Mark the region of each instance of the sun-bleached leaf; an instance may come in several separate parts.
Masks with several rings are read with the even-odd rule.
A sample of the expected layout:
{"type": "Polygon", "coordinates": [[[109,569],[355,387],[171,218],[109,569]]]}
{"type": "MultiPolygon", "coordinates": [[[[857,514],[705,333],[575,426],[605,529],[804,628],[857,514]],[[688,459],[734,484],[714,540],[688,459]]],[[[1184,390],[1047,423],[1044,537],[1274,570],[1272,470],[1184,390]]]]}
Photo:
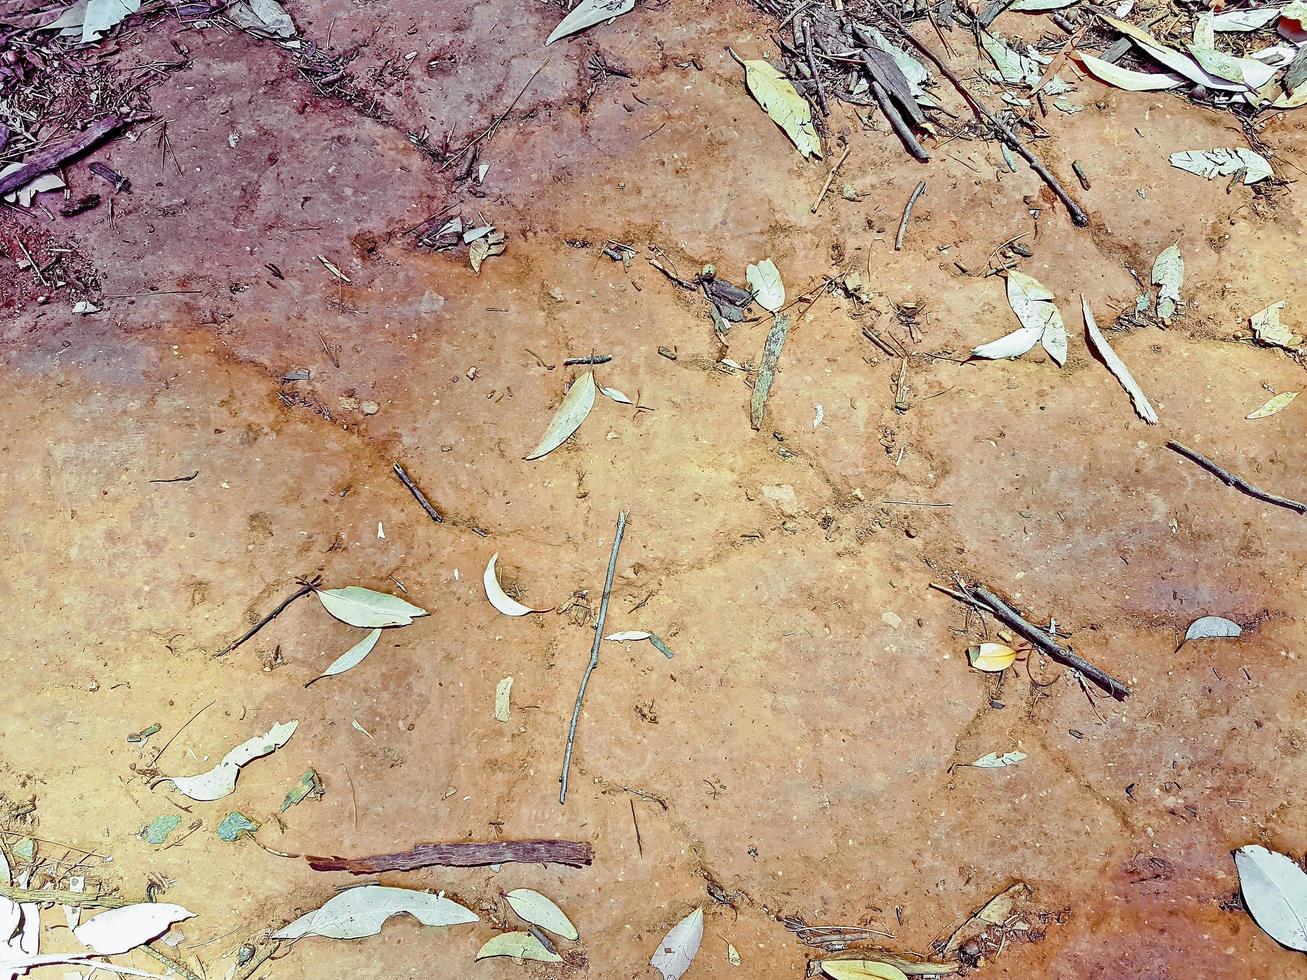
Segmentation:
{"type": "Polygon", "coordinates": [[[1234,638],[1241,636],[1242,628],[1236,623],[1223,617],[1215,616],[1207,616],[1195,620],[1186,630],[1185,641],[1209,638],[1234,638]]]}
{"type": "Polygon", "coordinates": [[[382,632],[381,628],[375,628],[362,640],[339,657],[321,674],[312,680],[309,684],[326,677],[338,675],[358,665],[374,648],[382,632]]]}
{"type": "Polygon", "coordinates": [[[765,259],[755,265],[751,264],[747,267],[746,277],[757,303],[769,312],[776,313],[784,306],[785,298],[784,286],[778,269],[771,259],[765,259]]]}
{"type": "Polygon", "coordinates": [[[101,955],[115,955],[135,948],[163,934],[175,923],[192,917],[193,913],[177,904],[147,902],[129,905],[99,913],[88,919],[73,930],[74,936],[84,945],[101,955]]]}
{"type": "Polygon", "coordinates": [[[1000,755],[996,753],[990,753],[967,765],[972,767],[983,768],[1000,768],[1013,765],[1027,758],[1027,754],[1019,751],[1014,751],[1000,755]]]}
{"type": "Polygon", "coordinates": [[[170,781],[177,790],[193,800],[202,801],[211,801],[223,798],[234,791],[240,769],[251,761],[271,753],[286,744],[297,728],[299,721],[274,724],[266,733],[247,740],[229,751],[218,765],[206,773],[189,777],[161,777],[155,782],[170,781]]]}
{"type": "Polygon", "coordinates": [[[1148,424],[1157,424],[1158,418],[1157,413],[1125,364],[1112,348],[1097,326],[1087,301],[1082,294],[1082,311],[1086,332],[1091,347],[1102,359],[1110,371],[1130,396],[1136,413],[1148,424]]]}
{"type": "MultiPolygon", "coordinates": [[[[4,200],[9,203],[17,203],[26,208],[30,208],[33,204],[36,194],[65,188],[67,184],[57,173],[46,173],[35,177],[25,184],[4,195],[4,200]]],[[[14,162],[0,169],[0,178],[23,168],[22,162],[14,162]]],[[[93,308],[84,312],[96,312],[98,308],[86,301],[80,301],[78,305],[84,304],[93,308]]],[[[75,307],[74,312],[78,312],[75,307]]]]}
{"type": "Polygon", "coordinates": [[[295,37],[296,31],[293,21],[283,5],[275,0],[236,0],[223,8],[223,12],[239,28],[259,38],[285,40],[295,37]]]}
{"type": "Polygon", "coordinates": [[[902,73],[907,81],[911,95],[918,101],[928,105],[933,105],[934,101],[927,92],[925,84],[929,77],[929,73],[925,65],[888,40],[882,32],[872,25],[864,25],[863,30],[871,44],[889,56],[902,73]]]}
{"type": "Polygon", "coordinates": [[[1220,176],[1229,176],[1242,171],[1244,184],[1249,185],[1273,176],[1273,171],[1268,161],[1258,153],[1245,147],[1217,148],[1207,150],[1189,150],[1173,153],[1168,158],[1171,165],[1179,169],[1210,179],[1220,176]]]}
{"type": "Polygon", "coordinates": [[[324,608],[334,617],[352,626],[368,629],[384,627],[410,625],[413,619],[427,615],[426,611],[399,597],[356,586],[352,586],[341,589],[316,590],[316,594],[324,608]]]}
{"type": "Polygon", "coordinates": [[[170,980],[162,975],[124,966],[93,958],[93,954],[45,954],[28,956],[24,955],[15,956],[0,952],[0,976],[22,976],[34,968],[60,964],[92,967],[97,970],[154,980],[170,980]]]}
{"type": "Polygon", "coordinates": [[[1038,332],[1039,341],[1053,360],[1060,366],[1065,365],[1068,349],[1068,337],[1061,314],[1053,302],[1053,293],[1037,280],[1030,276],[1017,270],[1011,270],[1007,273],[1006,284],[1007,298],[1012,309],[1025,330],[1038,332]]]}
{"type": "Polygon", "coordinates": [[[1251,89],[1257,89],[1265,85],[1279,68],[1251,58],[1240,58],[1215,49],[1211,47],[1203,47],[1196,44],[1188,44],[1187,49],[1197,63],[1206,71],[1216,77],[1239,83],[1251,89]]]}
{"type": "Polygon", "coordinates": [[[1206,71],[1190,56],[1164,44],[1145,30],[1113,17],[1099,14],[1100,19],[1131,39],[1148,55],[1178,74],[1207,88],[1228,91],[1245,91],[1247,87],[1241,83],[1225,80],[1206,71]]]}
{"type": "Polygon", "coordinates": [[[127,16],[138,11],[141,5],[141,0],[88,0],[81,26],[82,30],[81,41],[87,43],[99,40],[101,36],[123,21],[127,16]]]}
{"type": "Polygon", "coordinates": [[[620,404],[631,405],[635,404],[630,398],[623,393],[615,389],[601,385],[597,385],[598,392],[620,404]]]}
{"type": "Polygon", "coordinates": [[[531,932],[515,931],[500,934],[493,937],[484,944],[475,956],[476,960],[493,957],[506,956],[518,960],[530,960],[548,963],[559,963],[564,962],[560,956],[546,948],[531,932]]]}
{"type": "Polygon", "coordinates": [[[739,967],[742,963],[742,959],[736,947],[731,943],[727,941],[727,952],[728,962],[733,966],[739,967]]]}
{"type": "Polygon", "coordinates": [[[525,921],[544,929],[567,940],[574,941],[579,938],[578,932],[566,915],[553,901],[533,889],[520,888],[507,893],[505,897],[513,911],[525,921]]]}
{"type": "Polygon", "coordinates": [[[662,980],[679,980],[689,968],[701,944],[703,933],[703,908],[697,908],[672,928],[658,945],[649,963],[662,974],[662,980]]]}
{"type": "Polygon", "coordinates": [[[1297,951],[1307,951],[1307,874],[1288,856],[1257,845],[1247,845],[1234,852],[1244,904],[1254,920],[1265,932],[1282,945],[1297,951]]]}
{"type": "Polygon", "coordinates": [[[483,577],[483,586],[487,597],[496,610],[505,615],[515,617],[543,611],[531,608],[513,599],[504,592],[497,579],[496,565],[498,554],[496,551],[487,564],[483,577]]]}
{"type": "Polygon", "coordinates": [[[1286,408],[1302,392],[1296,391],[1278,393],[1260,407],[1246,416],[1246,420],[1256,420],[1272,416],[1286,408]]]}
{"type": "Polygon", "coordinates": [[[632,630],[630,631],[623,631],[611,634],[604,637],[605,641],[623,642],[648,640],[652,634],[646,631],[632,630]]]}
{"type": "Polygon", "coordinates": [[[1080,1],[1078,0],[1016,0],[1005,9],[1012,11],[1035,13],[1066,8],[1080,1]]]}
{"type": "Polygon", "coordinates": [[[508,723],[510,715],[510,709],[511,691],[513,683],[513,677],[509,676],[500,680],[496,687],[494,714],[495,719],[502,723],[508,723]]]}
{"type": "Polygon", "coordinates": [[[553,417],[538,445],[524,458],[528,460],[539,459],[559,446],[576,431],[588,416],[595,402],[596,388],[593,372],[586,372],[573,383],[553,417]]]}
{"type": "Polygon", "coordinates": [[[1051,60],[1028,47],[1024,53],[1014,49],[1003,37],[985,32],[981,32],[980,37],[981,46],[994,62],[998,72],[987,71],[985,75],[993,81],[1024,85],[1030,87],[1038,84],[1042,77],[1043,69],[1051,60]]]}
{"type": "Polygon", "coordinates": [[[972,349],[971,356],[989,359],[1015,358],[1022,355],[1031,349],[1040,339],[1043,333],[1043,327],[1035,329],[1023,327],[1003,337],[972,349]]]}
{"type": "Polygon", "coordinates": [[[1001,672],[1011,665],[1016,659],[1016,650],[1004,644],[991,642],[985,642],[968,648],[968,658],[971,666],[976,669],[988,672],[1001,672]]]}
{"type": "Polygon", "coordinates": [[[906,974],[897,967],[890,964],[871,960],[828,960],[819,962],[822,972],[833,980],[908,980],[906,974]]]}
{"type": "Polygon", "coordinates": [[[273,934],[274,939],[299,939],[308,935],[334,939],[358,939],[378,934],[386,921],[396,914],[409,914],[426,926],[445,926],[478,922],[478,916],[468,909],[438,894],[397,887],[367,885],[348,889],[332,898],[319,908],[300,917],[273,934]]]}
{"type": "Polygon", "coordinates": [[[1184,79],[1179,75],[1172,73],[1146,73],[1123,68],[1083,52],[1077,52],[1076,57],[1090,74],[1102,81],[1123,90],[1138,92],[1171,89],[1183,83],[1184,79]]]}
{"type": "Polygon", "coordinates": [[[786,134],[805,158],[822,156],[820,141],[813,124],[810,104],[795,89],[792,83],[765,60],[745,60],[746,82],[749,91],[769,116],[786,134]]]}
{"type": "Polygon", "coordinates": [[[1213,15],[1211,21],[1213,29],[1218,32],[1248,32],[1260,29],[1279,19],[1281,11],[1279,7],[1262,7],[1228,11],[1213,15]]]}
{"type": "Polygon", "coordinates": [[[547,46],[564,37],[577,33],[590,27],[626,13],[634,8],[634,0],[582,0],[564,18],[549,36],[545,43],[547,46]]]}
{"type": "Polygon", "coordinates": [[[1169,320],[1175,313],[1184,279],[1184,262],[1177,245],[1173,244],[1162,251],[1156,258],[1152,268],[1152,284],[1158,287],[1157,314],[1164,321],[1169,320]]]}
{"type": "Polygon", "coordinates": [[[1286,306],[1286,301],[1280,301],[1250,316],[1250,323],[1255,337],[1259,342],[1292,350],[1297,349],[1301,343],[1301,338],[1293,332],[1281,322],[1281,314],[1286,306]]]}

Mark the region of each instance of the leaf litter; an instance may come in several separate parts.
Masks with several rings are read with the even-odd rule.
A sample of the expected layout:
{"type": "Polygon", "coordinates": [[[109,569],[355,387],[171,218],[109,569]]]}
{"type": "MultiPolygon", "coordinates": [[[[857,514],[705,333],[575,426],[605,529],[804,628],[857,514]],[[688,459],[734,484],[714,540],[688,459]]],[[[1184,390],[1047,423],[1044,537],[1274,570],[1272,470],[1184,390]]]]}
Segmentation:
{"type": "Polygon", "coordinates": [[[1115,352],[1099,329],[1086,299],[1081,295],[1082,311],[1084,323],[1090,346],[1103,360],[1107,367],[1130,396],[1135,410],[1141,419],[1151,425],[1158,423],[1157,413],[1125,364],[1115,352]]]}
{"type": "Polygon", "coordinates": [[[1261,406],[1246,416],[1245,420],[1255,420],[1269,417],[1275,415],[1289,406],[1301,392],[1297,391],[1287,391],[1275,395],[1261,406]]]}
{"type": "Polygon", "coordinates": [[[575,432],[590,414],[595,402],[596,388],[593,372],[586,372],[572,384],[538,444],[524,459],[531,460],[538,459],[553,451],[575,432]]]}
{"type": "Polygon", "coordinates": [[[154,782],[171,782],[176,789],[184,795],[196,801],[213,801],[224,797],[234,792],[240,770],[250,762],[270,754],[287,743],[298,727],[299,721],[291,721],[274,725],[266,734],[251,738],[229,751],[217,766],[203,774],[187,777],[162,776],[154,782]]]}
{"type": "Polygon", "coordinates": [[[498,580],[496,567],[498,551],[490,557],[483,575],[483,587],[487,598],[495,609],[504,615],[512,617],[518,617],[533,613],[546,611],[532,608],[525,605],[512,598],[503,590],[498,580]]]}

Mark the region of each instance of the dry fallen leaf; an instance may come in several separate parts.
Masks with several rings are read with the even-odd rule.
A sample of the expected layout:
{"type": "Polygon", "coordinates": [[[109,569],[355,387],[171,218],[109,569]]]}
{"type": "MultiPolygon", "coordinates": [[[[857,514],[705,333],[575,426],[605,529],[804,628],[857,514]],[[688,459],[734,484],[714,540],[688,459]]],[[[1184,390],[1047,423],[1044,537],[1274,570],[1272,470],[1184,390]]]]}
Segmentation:
{"type": "Polygon", "coordinates": [[[1250,323],[1255,337],[1259,342],[1292,350],[1298,349],[1302,339],[1281,323],[1281,314],[1287,303],[1282,300],[1250,316],[1250,323]]]}
{"type": "Polygon", "coordinates": [[[483,586],[488,599],[497,611],[505,615],[515,617],[543,611],[528,607],[507,595],[498,582],[497,577],[496,564],[498,555],[496,551],[492,556],[487,565],[483,576],[483,586]]]}
{"type": "Polygon", "coordinates": [[[578,931],[565,914],[554,902],[542,894],[531,889],[521,888],[507,893],[505,897],[513,911],[525,921],[571,941],[576,941],[579,937],[578,931]]]}
{"type": "Polygon", "coordinates": [[[172,924],[194,916],[191,912],[179,905],[147,902],[129,905],[96,914],[74,929],[74,935],[81,943],[100,955],[116,955],[138,947],[164,933],[172,924]]]}
{"type": "Polygon", "coordinates": [[[1148,73],[1122,68],[1115,64],[1094,57],[1083,52],[1076,52],[1075,56],[1091,75],[1108,84],[1124,90],[1138,92],[1170,89],[1182,84],[1184,80],[1178,75],[1171,73],[1148,73]]]}
{"type": "Polygon", "coordinates": [[[358,665],[374,648],[383,631],[379,628],[374,628],[366,637],[335,660],[324,672],[308,682],[307,686],[323,678],[340,674],[358,665]]]}
{"type": "Polygon", "coordinates": [[[1242,628],[1236,623],[1223,617],[1215,616],[1207,616],[1194,621],[1186,630],[1185,641],[1208,638],[1234,638],[1241,636],[1242,628]]]}
{"type": "Polygon", "coordinates": [[[866,960],[828,960],[820,962],[821,971],[834,980],[908,980],[906,974],[896,966],[878,961],[866,960]]]}
{"type": "Polygon", "coordinates": [[[510,715],[510,702],[513,677],[509,676],[499,680],[496,688],[494,716],[498,722],[508,723],[510,715]]]}
{"type": "Polygon", "coordinates": [[[1013,765],[1027,758],[1026,752],[1014,751],[1000,755],[996,753],[990,753],[967,765],[979,768],[999,768],[1013,765]]]}
{"type": "Polygon", "coordinates": [[[701,944],[703,932],[703,908],[697,908],[673,927],[659,944],[649,963],[662,974],[662,980],[679,980],[689,968],[701,944]]]}
{"type": "Polygon", "coordinates": [[[822,157],[820,141],[813,124],[810,105],[795,89],[792,83],[766,61],[760,60],[741,61],[746,71],[746,83],[750,92],[770,117],[786,134],[805,158],[812,156],[822,157]]]}
{"type": "Polygon", "coordinates": [[[334,939],[358,939],[378,934],[387,919],[401,913],[411,915],[424,925],[441,926],[479,922],[478,916],[462,906],[443,897],[443,893],[437,895],[411,889],[376,885],[363,885],[340,892],[319,908],[300,917],[273,934],[273,939],[298,939],[308,936],[317,936],[334,939]]]}
{"type": "Polygon", "coordinates": [[[357,586],[351,586],[342,589],[316,590],[316,594],[325,609],[334,617],[349,625],[367,629],[411,624],[413,619],[427,615],[426,611],[398,597],[357,586]]]}
{"type": "Polygon", "coordinates": [[[771,259],[765,259],[756,265],[750,264],[746,271],[746,278],[754,294],[755,301],[762,307],[772,313],[777,313],[785,304],[785,291],[779,271],[771,259]]]}
{"type": "Polygon", "coordinates": [[[274,724],[265,734],[251,738],[229,751],[217,766],[205,773],[189,777],[161,777],[154,782],[171,782],[177,790],[193,800],[202,801],[213,801],[231,794],[235,788],[240,769],[251,761],[267,755],[286,744],[297,729],[299,721],[274,724]]]}
{"type": "Polygon", "coordinates": [[[1281,411],[1293,402],[1300,392],[1294,391],[1292,392],[1282,392],[1274,396],[1263,405],[1246,416],[1246,420],[1254,420],[1269,417],[1281,411]]]}
{"type": "Polygon", "coordinates": [[[524,459],[533,460],[542,457],[560,445],[575,432],[588,416],[595,402],[596,390],[593,372],[587,372],[572,384],[548,426],[538,445],[524,459]]]}
{"type": "Polygon", "coordinates": [[[562,38],[626,13],[634,8],[634,0],[584,0],[571,10],[557,26],[545,42],[547,46],[562,38]]]}
{"type": "Polygon", "coordinates": [[[1157,315],[1165,322],[1174,316],[1184,278],[1184,262],[1177,245],[1173,244],[1162,251],[1155,260],[1152,270],[1152,283],[1158,287],[1157,315]]]}
{"type": "Polygon", "coordinates": [[[1091,345],[1130,396],[1136,412],[1147,424],[1157,424],[1158,417],[1153,407],[1125,364],[1115,352],[1099,329],[1086,300],[1082,294],[1082,312],[1087,333],[1091,345]]]}
{"type": "Polygon", "coordinates": [[[1236,850],[1234,856],[1245,906],[1256,923],[1277,942],[1291,949],[1307,952],[1307,874],[1290,857],[1257,845],[1247,845],[1236,850]]]}
{"type": "Polygon", "coordinates": [[[559,963],[564,962],[559,955],[547,949],[533,933],[522,931],[500,933],[493,937],[483,945],[476,955],[477,960],[491,957],[506,956],[519,961],[528,960],[550,963],[559,963]]]}
{"type": "Polygon", "coordinates": [[[987,642],[972,646],[968,650],[968,657],[971,666],[976,669],[988,672],[1002,672],[1015,661],[1016,651],[1010,647],[1000,643],[987,642]]]}

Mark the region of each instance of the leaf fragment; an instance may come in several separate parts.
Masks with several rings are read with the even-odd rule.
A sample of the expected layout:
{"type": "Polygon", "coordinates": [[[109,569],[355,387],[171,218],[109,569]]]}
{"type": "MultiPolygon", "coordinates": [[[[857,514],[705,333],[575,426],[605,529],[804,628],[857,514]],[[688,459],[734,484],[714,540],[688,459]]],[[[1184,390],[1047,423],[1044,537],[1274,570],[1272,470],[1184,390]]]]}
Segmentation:
{"type": "Polygon", "coordinates": [[[1256,420],[1272,416],[1286,408],[1302,392],[1298,391],[1287,391],[1275,395],[1260,407],[1246,416],[1246,420],[1256,420]]]}
{"type": "Polygon", "coordinates": [[[510,702],[513,677],[509,676],[500,680],[496,687],[494,714],[495,719],[502,723],[508,723],[510,715],[510,702]]]}
{"type": "Polygon", "coordinates": [[[785,291],[779,271],[773,261],[769,257],[755,265],[751,264],[747,267],[746,277],[757,303],[769,312],[776,314],[785,304],[785,291]]]}
{"type": "Polygon", "coordinates": [[[1185,641],[1209,638],[1235,638],[1241,635],[1242,629],[1238,624],[1228,619],[1217,616],[1207,616],[1195,620],[1186,630],[1185,641]]]}
{"type": "Polygon", "coordinates": [[[820,141],[813,124],[810,105],[797,91],[789,80],[765,60],[745,60],[746,84],[750,92],[767,114],[786,133],[803,157],[822,157],[820,141]]]}
{"type": "Polygon", "coordinates": [[[1152,283],[1158,287],[1157,315],[1164,321],[1168,321],[1175,313],[1176,307],[1180,300],[1180,290],[1183,284],[1184,272],[1183,259],[1177,245],[1173,244],[1162,251],[1155,260],[1152,270],[1152,283]]]}
{"type": "Polygon", "coordinates": [[[1253,919],[1264,931],[1279,943],[1294,950],[1307,952],[1307,874],[1288,856],[1257,845],[1247,845],[1235,851],[1234,856],[1245,906],[1253,919]]]}
{"type": "Polygon", "coordinates": [[[399,597],[356,586],[351,586],[342,589],[316,590],[316,594],[324,608],[335,618],[352,626],[368,629],[409,625],[413,619],[428,615],[426,611],[399,597]]]}
{"type": "Polygon", "coordinates": [[[979,768],[1000,768],[1013,765],[1027,758],[1027,754],[1019,751],[1014,751],[1000,755],[996,753],[990,753],[967,765],[979,768]]]}
{"type": "Polygon", "coordinates": [[[248,834],[252,835],[258,830],[260,825],[239,811],[231,811],[220,823],[216,832],[220,840],[230,843],[237,841],[248,834]]]}
{"type": "Polygon", "coordinates": [[[774,378],[774,374],[790,327],[790,321],[788,316],[781,314],[776,316],[765,341],[751,397],[751,425],[755,431],[760,429],[764,418],[767,401],[774,378]]]}
{"type": "Polygon", "coordinates": [[[156,782],[169,781],[177,790],[193,800],[202,801],[213,801],[231,794],[235,788],[240,769],[251,761],[269,754],[286,744],[298,727],[298,721],[274,724],[266,733],[249,739],[229,751],[217,766],[205,773],[189,777],[160,777],[156,782]]]}
{"type": "Polygon", "coordinates": [[[278,0],[237,0],[223,8],[224,13],[237,27],[259,38],[286,40],[295,37],[296,31],[292,18],[278,0]]]}
{"type": "Polygon", "coordinates": [[[1017,50],[1000,36],[981,31],[980,38],[981,46],[994,62],[998,72],[990,71],[985,74],[993,81],[1025,85],[1030,88],[1038,84],[1042,76],[1043,69],[1051,60],[1030,48],[1024,53],[1017,50]]]}
{"type": "Polygon", "coordinates": [[[366,637],[339,657],[322,673],[307,683],[306,687],[323,678],[340,674],[358,665],[374,648],[382,632],[381,628],[374,628],[366,637]]]}
{"type": "Polygon", "coordinates": [[[1210,179],[1220,176],[1229,176],[1242,172],[1242,180],[1245,185],[1250,185],[1274,175],[1271,165],[1263,156],[1245,147],[1202,149],[1181,151],[1171,154],[1168,159],[1171,165],[1179,169],[1210,179]]]}
{"type": "Polygon", "coordinates": [[[1098,327],[1086,300],[1082,294],[1082,312],[1087,335],[1092,348],[1103,360],[1107,367],[1130,396],[1136,413],[1148,424],[1157,424],[1158,418],[1155,410],[1125,364],[1113,349],[1098,327]]]}
{"type": "Polygon", "coordinates": [[[1023,327],[1003,337],[972,349],[971,356],[989,359],[999,359],[1019,357],[1031,349],[1040,339],[1043,333],[1042,327],[1034,329],[1023,327]]]}
{"type": "Polygon", "coordinates": [[[653,635],[647,631],[631,630],[610,634],[604,637],[605,641],[623,642],[648,640],[653,635]]]}
{"type": "Polygon", "coordinates": [[[822,972],[834,980],[907,980],[906,974],[897,967],[884,962],[868,960],[828,960],[819,962],[822,972]]]}
{"type": "Polygon", "coordinates": [[[596,388],[593,372],[587,372],[572,384],[548,426],[538,445],[524,459],[533,460],[542,457],[558,447],[577,430],[587,417],[593,407],[596,395],[596,388]]]}
{"type": "Polygon", "coordinates": [[[991,642],[970,646],[967,651],[970,664],[973,668],[987,672],[1001,672],[1011,665],[1016,659],[1016,650],[1004,644],[991,642]]]}
{"type": "Polygon", "coordinates": [[[703,933],[703,911],[701,906],[685,917],[672,928],[659,944],[649,963],[662,974],[662,980],[679,980],[689,968],[701,944],[703,933]]]}
{"type": "MultiPolygon", "coordinates": [[[[1020,346],[1029,334],[1035,334],[1050,357],[1060,366],[1065,365],[1068,349],[1067,332],[1060,312],[1053,302],[1053,293],[1037,280],[1017,270],[1007,272],[1006,287],[1008,301],[1026,333],[1020,338],[1010,335],[995,343],[972,351],[975,356],[993,356],[980,351],[1011,340],[1013,348],[1020,346]]],[[[999,356],[1017,356],[1004,354],[999,356]]]]}
{"type": "Polygon", "coordinates": [[[518,961],[529,960],[551,963],[562,963],[562,958],[557,954],[547,949],[531,932],[515,931],[496,935],[484,944],[475,956],[476,960],[500,956],[506,956],[518,961]]]}
{"type": "Polygon", "coordinates": [[[300,917],[273,934],[274,939],[297,939],[310,936],[338,939],[358,939],[378,934],[386,920],[397,914],[409,914],[426,926],[443,926],[478,922],[478,916],[466,908],[443,897],[443,893],[437,895],[411,889],[374,885],[367,885],[348,889],[336,895],[319,908],[300,917]]]}
{"type": "Polygon", "coordinates": [[[73,931],[76,939],[99,955],[116,955],[135,948],[161,935],[173,924],[193,916],[191,912],[178,904],[145,902],[129,905],[99,913],[82,923],[73,931]]]}
{"type": "Polygon", "coordinates": [[[1248,32],[1257,30],[1267,26],[1279,18],[1281,12],[1279,7],[1261,7],[1227,11],[1214,15],[1211,20],[1213,30],[1220,32],[1248,32]]]}
{"type": "Polygon", "coordinates": [[[280,808],[281,812],[287,811],[291,806],[296,805],[310,797],[319,800],[325,795],[325,786],[320,776],[315,769],[309,768],[288,792],[284,798],[280,808]]]}
{"type": "Polygon", "coordinates": [[[569,12],[548,37],[545,44],[547,46],[562,38],[579,32],[588,28],[626,13],[634,8],[634,0],[582,0],[579,4],[569,12]]]}
{"type": "Polygon", "coordinates": [[[1282,323],[1280,316],[1287,303],[1282,300],[1250,316],[1250,322],[1255,338],[1261,343],[1295,351],[1301,345],[1301,338],[1282,323]]]}
{"type": "Polygon", "coordinates": [[[563,911],[551,900],[542,894],[531,889],[521,888],[507,893],[505,897],[513,911],[525,921],[570,941],[576,941],[579,937],[579,933],[563,911]]]}
{"type": "Polygon", "coordinates": [[[505,615],[515,617],[543,611],[531,608],[513,599],[504,592],[497,579],[496,564],[498,555],[496,551],[492,556],[487,565],[483,576],[483,586],[488,599],[497,611],[505,615]]]}
{"type": "Polygon", "coordinates": [[[739,967],[742,963],[742,959],[738,951],[728,940],[727,945],[727,952],[728,962],[733,966],[739,967]]]}

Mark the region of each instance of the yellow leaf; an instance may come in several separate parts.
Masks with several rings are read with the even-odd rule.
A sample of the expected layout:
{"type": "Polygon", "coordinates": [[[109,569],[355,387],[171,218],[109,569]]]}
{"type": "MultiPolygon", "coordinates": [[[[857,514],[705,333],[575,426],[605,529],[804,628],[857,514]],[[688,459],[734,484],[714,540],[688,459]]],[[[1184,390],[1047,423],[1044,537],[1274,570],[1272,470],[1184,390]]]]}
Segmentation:
{"type": "Polygon", "coordinates": [[[983,643],[968,649],[968,655],[971,666],[979,670],[990,672],[1001,672],[1014,662],[1016,655],[1016,651],[1006,645],[997,643],[983,643]]]}
{"type": "Polygon", "coordinates": [[[746,71],[746,82],[750,92],[775,123],[780,126],[805,158],[812,156],[822,157],[820,142],[812,122],[810,105],[796,90],[792,83],[764,60],[741,61],[746,71]]]}
{"type": "Polygon", "coordinates": [[[1297,397],[1300,392],[1283,392],[1274,396],[1258,409],[1246,416],[1246,420],[1254,420],[1269,417],[1283,410],[1297,397]]]}
{"type": "Polygon", "coordinates": [[[845,960],[841,961],[821,961],[820,965],[823,972],[834,980],[907,980],[906,974],[898,968],[886,963],[868,960],[845,960]]]}

